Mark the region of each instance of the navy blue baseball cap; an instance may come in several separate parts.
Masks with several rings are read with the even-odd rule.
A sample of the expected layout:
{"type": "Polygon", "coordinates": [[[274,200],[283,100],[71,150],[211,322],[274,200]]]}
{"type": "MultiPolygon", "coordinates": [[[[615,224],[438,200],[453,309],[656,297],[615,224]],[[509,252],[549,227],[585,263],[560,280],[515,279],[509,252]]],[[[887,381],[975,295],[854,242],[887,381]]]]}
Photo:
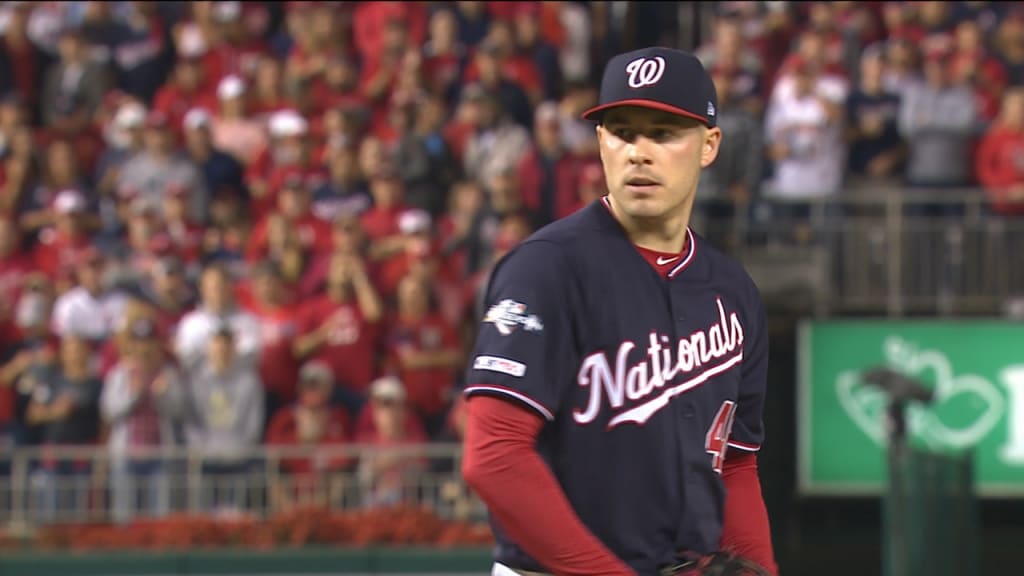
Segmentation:
{"type": "Polygon", "coordinates": [[[611,108],[621,106],[639,106],[663,111],[699,120],[709,127],[716,127],[717,96],[713,81],[701,62],[691,53],[676,49],[661,47],[649,47],[616,55],[606,64],[601,84],[598,105],[583,112],[582,117],[600,121],[602,113],[611,108]]]}

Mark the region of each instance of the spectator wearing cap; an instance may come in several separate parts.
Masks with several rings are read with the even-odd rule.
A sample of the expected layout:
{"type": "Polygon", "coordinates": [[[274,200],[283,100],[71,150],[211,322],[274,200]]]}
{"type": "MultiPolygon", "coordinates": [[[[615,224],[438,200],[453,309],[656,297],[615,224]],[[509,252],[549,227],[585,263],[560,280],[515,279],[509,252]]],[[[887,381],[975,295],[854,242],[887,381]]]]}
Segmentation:
{"type": "Polygon", "coordinates": [[[215,104],[210,91],[206,87],[208,83],[201,60],[194,57],[180,56],[175,62],[173,71],[168,81],[159,88],[153,99],[152,110],[160,112],[164,115],[171,130],[176,134],[180,133],[183,119],[189,110],[196,108],[212,108],[215,104]]]}
{"type": "Polygon", "coordinates": [[[67,28],[61,32],[58,44],[58,60],[47,69],[43,81],[41,96],[41,112],[43,124],[55,133],[70,138],[85,135],[89,129],[94,114],[101,104],[103,96],[112,85],[112,78],[102,65],[92,60],[80,32],[72,28],[67,28]]]}
{"type": "Polygon", "coordinates": [[[117,187],[119,191],[132,190],[148,201],[158,205],[165,191],[172,186],[179,186],[190,191],[189,205],[191,218],[196,222],[205,222],[209,196],[203,177],[191,159],[177,148],[168,117],[161,112],[153,111],[147,117],[143,149],[128,161],[121,170],[117,187]]]}
{"type": "Polygon", "coordinates": [[[508,30],[506,23],[495,23],[485,40],[474,49],[473,55],[464,72],[462,81],[464,88],[478,83],[498,103],[500,108],[510,121],[528,130],[532,123],[534,99],[540,97],[539,82],[535,72],[529,65],[519,66],[525,61],[521,58],[513,59],[505,43],[512,38],[504,33],[508,30]],[[492,36],[495,27],[500,31],[492,36]]]}
{"type": "Polygon", "coordinates": [[[96,230],[100,222],[95,212],[95,196],[88,185],[88,179],[83,169],[74,144],[71,140],[62,138],[50,141],[46,146],[42,165],[40,186],[33,190],[24,205],[20,217],[20,224],[25,231],[36,232],[54,223],[55,215],[53,209],[56,198],[63,190],[74,190],[88,203],[80,216],[90,232],[96,230]]]}
{"type": "Polygon", "coordinates": [[[398,285],[405,276],[412,272],[427,269],[427,274],[432,276],[436,270],[438,251],[434,236],[434,225],[431,217],[426,211],[418,209],[405,210],[399,217],[398,222],[400,236],[394,240],[398,251],[385,255],[379,255],[378,260],[379,268],[375,283],[384,299],[390,301],[394,300],[398,285]]]}
{"type": "MultiPolygon", "coordinates": [[[[28,425],[38,427],[40,445],[46,447],[62,447],[94,444],[99,438],[99,399],[103,383],[93,370],[92,353],[89,342],[74,336],[61,338],[59,358],[56,363],[42,366],[33,371],[29,377],[33,379],[32,393],[24,416],[28,425]]],[[[57,520],[59,511],[81,509],[86,503],[88,483],[74,482],[74,476],[87,476],[91,470],[88,461],[43,457],[32,474],[32,484],[36,492],[36,500],[43,518],[50,521],[57,520]],[[69,491],[67,486],[77,486],[69,491]]]]}
{"type": "Polygon", "coordinates": [[[205,108],[192,108],[183,118],[184,142],[184,151],[201,173],[207,190],[220,193],[228,191],[244,199],[247,195],[244,180],[244,166],[241,160],[232,153],[220,147],[213,138],[212,130],[213,118],[205,108]]]}
{"type": "Polygon", "coordinates": [[[51,209],[55,220],[53,225],[40,231],[37,243],[33,249],[36,267],[52,280],[57,280],[68,272],[87,250],[92,249],[93,239],[87,224],[87,201],[82,193],[73,189],[61,190],[54,198],[51,209]]]}
{"type": "Polygon", "coordinates": [[[277,200],[276,196],[285,179],[297,172],[310,184],[326,179],[326,171],[313,155],[312,141],[308,138],[309,128],[308,121],[294,109],[287,109],[272,114],[267,120],[267,128],[270,138],[267,145],[254,162],[247,167],[246,182],[252,199],[249,209],[254,219],[258,220],[277,207],[277,200]]]}
{"type": "Polygon", "coordinates": [[[429,442],[429,437],[420,420],[409,405],[406,390],[401,380],[392,376],[385,376],[374,381],[370,387],[370,400],[361,413],[357,424],[355,441],[373,448],[360,454],[358,473],[364,506],[384,506],[401,504],[418,477],[427,468],[427,462],[414,454],[402,453],[401,449],[429,442]]]}
{"type": "Polygon", "coordinates": [[[367,272],[365,264],[359,254],[336,252],[330,256],[326,278],[326,285],[323,292],[301,306],[298,312],[299,336],[293,340],[293,354],[301,361],[314,360],[324,363],[331,371],[332,377],[338,386],[338,396],[354,416],[363,405],[368,387],[378,368],[377,363],[384,307],[380,297],[367,272]]]}
{"type": "Polygon", "coordinates": [[[216,92],[217,105],[208,119],[199,113],[191,119],[196,128],[207,120],[213,147],[229,154],[244,166],[251,165],[268,144],[268,136],[262,121],[250,113],[248,86],[246,80],[238,75],[227,75],[219,81],[216,92]]]}
{"type": "Polygon", "coordinates": [[[247,260],[253,262],[268,257],[268,243],[269,223],[272,218],[282,217],[289,227],[293,229],[301,246],[312,253],[316,254],[329,250],[331,243],[331,235],[330,224],[314,215],[312,210],[310,185],[301,170],[294,170],[284,178],[282,185],[276,196],[276,211],[267,214],[258,220],[249,242],[246,253],[247,260]]]}
{"type": "Polygon", "coordinates": [[[295,403],[281,407],[272,414],[266,433],[266,444],[271,447],[310,448],[312,453],[305,457],[290,457],[279,460],[280,474],[271,475],[270,497],[273,508],[279,510],[313,502],[336,501],[344,485],[337,481],[336,473],[351,469],[352,456],[339,451],[352,441],[353,434],[352,419],[343,407],[332,405],[331,397],[334,384],[330,368],[321,362],[312,359],[302,365],[298,378],[298,393],[295,403]]]}
{"type": "Polygon", "coordinates": [[[261,31],[267,24],[259,25],[258,22],[269,22],[269,15],[267,7],[256,3],[232,1],[221,1],[213,3],[212,10],[213,23],[216,28],[215,39],[204,59],[204,63],[213,74],[212,81],[216,81],[225,76],[233,74],[250,77],[255,74],[261,59],[270,56],[270,48],[261,31]]]}
{"type": "Polygon", "coordinates": [[[250,114],[258,118],[268,119],[278,112],[295,109],[295,104],[287,95],[282,62],[268,54],[260,58],[252,75],[252,85],[247,94],[250,114]]]}
{"type": "Polygon", "coordinates": [[[117,230],[118,223],[108,214],[117,208],[110,205],[117,194],[116,188],[120,170],[127,161],[143,148],[143,132],[147,111],[142,103],[132,99],[123,99],[117,106],[108,124],[104,127],[107,145],[99,156],[93,178],[96,183],[96,191],[102,200],[104,219],[104,228],[109,231],[117,230]]]}
{"type": "Polygon", "coordinates": [[[225,325],[216,329],[208,342],[206,357],[189,373],[189,405],[185,427],[186,443],[193,452],[202,456],[201,501],[205,510],[227,504],[239,509],[246,504],[245,481],[232,483],[231,476],[248,472],[254,459],[252,452],[261,442],[266,421],[263,388],[255,367],[235,357],[235,336],[230,328],[225,325]]]}
{"type": "Polygon", "coordinates": [[[539,227],[571,213],[578,199],[577,183],[581,169],[588,163],[600,163],[596,157],[581,157],[568,148],[562,137],[561,123],[557,103],[548,101],[537,107],[534,115],[533,138],[526,153],[522,157],[517,167],[519,174],[519,192],[526,210],[531,214],[535,227],[539,227]]]}
{"type": "Polygon", "coordinates": [[[137,515],[163,516],[170,511],[169,470],[172,462],[163,459],[156,450],[178,444],[177,431],[183,423],[186,407],[187,390],[179,371],[167,356],[155,323],[142,317],[128,327],[130,342],[125,354],[106,376],[100,400],[102,419],[109,427],[107,442],[111,455],[110,483],[114,521],[122,523],[129,521],[137,515]]]}
{"type": "Polygon", "coordinates": [[[97,250],[90,250],[81,256],[74,266],[74,286],[60,295],[55,302],[52,319],[52,331],[60,337],[77,336],[99,345],[112,335],[116,321],[122,314],[125,304],[125,295],[119,291],[110,289],[106,284],[104,274],[107,258],[97,250]]]}
{"type": "Polygon", "coordinates": [[[460,336],[440,312],[430,279],[415,275],[408,275],[398,285],[395,311],[386,323],[384,342],[386,352],[385,369],[398,377],[404,385],[411,407],[424,422],[428,435],[436,433],[442,424],[458,377],[457,371],[462,359],[460,336]]]}
{"type": "Polygon", "coordinates": [[[466,176],[485,182],[495,174],[508,169],[515,169],[529,149],[531,137],[524,125],[518,123],[507,112],[498,95],[479,84],[470,84],[463,89],[462,96],[464,103],[463,118],[471,127],[471,132],[466,143],[463,161],[463,169],[466,176]]]}
{"type": "Polygon", "coordinates": [[[237,306],[232,284],[234,280],[226,268],[215,263],[206,265],[199,279],[200,302],[197,307],[183,316],[174,338],[174,352],[180,364],[188,369],[202,362],[206,353],[206,343],[215,330],[225,322],[235,335],[236,357],[249,362],[258,363],[260,347],[260,326],[258,320],[252,314],[237,306]]]}

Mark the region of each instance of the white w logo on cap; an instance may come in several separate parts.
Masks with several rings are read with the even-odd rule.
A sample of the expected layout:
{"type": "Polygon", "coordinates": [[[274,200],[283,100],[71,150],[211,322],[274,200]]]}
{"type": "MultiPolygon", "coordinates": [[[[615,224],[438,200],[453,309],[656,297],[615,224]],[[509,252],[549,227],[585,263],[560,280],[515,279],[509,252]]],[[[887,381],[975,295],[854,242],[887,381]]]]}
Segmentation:
{"type": "Polygon", "coordinates": [[[643,57],[634,60],[628,63],[625,69],[628,76],[627,83],[631,88],[639,88],[657,83],[661,78],[664,72],[665,66],[665,59],[660,56],[656,56],[651,59],[643,57]]]}

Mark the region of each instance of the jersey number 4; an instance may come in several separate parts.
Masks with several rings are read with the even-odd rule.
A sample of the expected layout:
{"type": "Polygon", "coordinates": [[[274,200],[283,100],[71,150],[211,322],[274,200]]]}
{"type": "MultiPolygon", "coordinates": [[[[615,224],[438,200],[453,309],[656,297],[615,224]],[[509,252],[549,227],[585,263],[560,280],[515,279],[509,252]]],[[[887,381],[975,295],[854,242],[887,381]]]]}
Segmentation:
{"type": "Polygon", "coordinates": [[[736,408],[735,402],[727,400],[723,402],[714,419],[707,433],[705,442],[706,452],[712,455],[712,467],[717,473],[721,474],[728,447],[728,442],[734,420],[736,408]]]}

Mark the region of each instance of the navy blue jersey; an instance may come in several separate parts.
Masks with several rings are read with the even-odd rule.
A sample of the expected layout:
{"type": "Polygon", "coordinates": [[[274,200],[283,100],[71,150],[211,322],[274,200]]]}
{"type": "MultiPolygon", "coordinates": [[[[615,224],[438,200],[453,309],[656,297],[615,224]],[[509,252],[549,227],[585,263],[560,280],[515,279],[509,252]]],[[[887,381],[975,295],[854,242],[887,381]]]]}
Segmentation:
{"type": "MultiPolygon", "coordinates": [[[[742,268],[690,231],[688,250],[668,275],[658,273],[639,252],[601,200],[534,233],[497,263],[488,287],[484,314],[468,369],[465,395],[487,394],[516,400],[546,419],[536,448],[554,473],[578,516],[595,536],[640,574],[651,574],[674,561],[680,551],[707,553],[719,548],[725,494],[720,475],[726,449],[757,450],[763,440],[762,413],[768,354],[764,312],[756,286],[742,268]]],[[[497,546],[495,560],[517,569],[545,571],[514,544],[492,520],[497,546]]]]}

